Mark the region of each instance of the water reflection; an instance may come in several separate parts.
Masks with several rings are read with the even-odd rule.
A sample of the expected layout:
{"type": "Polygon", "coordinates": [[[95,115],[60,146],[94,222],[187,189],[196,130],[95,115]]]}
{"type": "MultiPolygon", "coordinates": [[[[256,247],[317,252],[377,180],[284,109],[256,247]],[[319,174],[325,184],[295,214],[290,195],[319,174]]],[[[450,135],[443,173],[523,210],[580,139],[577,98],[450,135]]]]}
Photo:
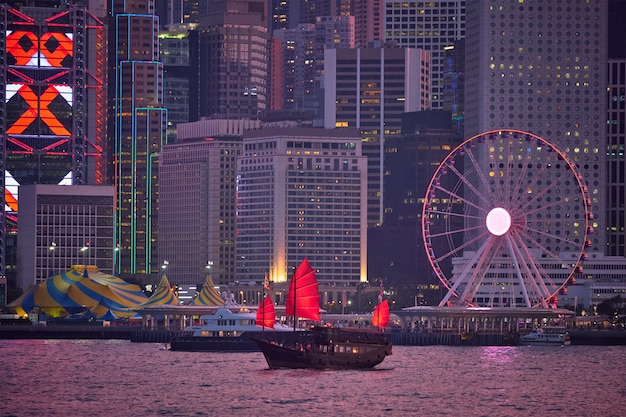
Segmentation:
{"type": "Polygon", "coordinates": [[[481,358],[484,361],[494,364],[505,364],[511,362],[519,353],[519,348],[511,346],[489,346],[485,347],[482,347],[481,358]]]}

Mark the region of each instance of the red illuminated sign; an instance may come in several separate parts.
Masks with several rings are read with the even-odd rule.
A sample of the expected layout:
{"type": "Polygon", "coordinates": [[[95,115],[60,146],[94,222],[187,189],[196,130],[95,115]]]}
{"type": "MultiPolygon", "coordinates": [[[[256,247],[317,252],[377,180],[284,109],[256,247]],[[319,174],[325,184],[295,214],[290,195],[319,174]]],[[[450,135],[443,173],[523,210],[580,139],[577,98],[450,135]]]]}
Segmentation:
{"type": "Polygon", "coordinates": [[[6,51],[11,65],[22,66],[39,66],[62,67],[70,67],[73,54],[73,45],[72,34],[57,32],[47,32],[42,35],[40,39],[35,33],[28,31],[7,31],[6,40],[6,51]],[[11,64],[11,57],[15,61],[11,64]]]}
{"type": "MultiPolygon", "coordinates": [[[[23,134],[30,125],[39,118],[50,130],[54,135],[65,136],[69,136],[70,132],[61,122],[49,108],[52,102],[59,97],[63,98],[63,101],[68,102],[68,98],[63,97],[64,90],[71,95],[71,88],[67,86],[60,86],[50,85],[39,95],[28,85],[23,84],[18,88],[15,95],[22,98],[26,108],[19,118],[10,125],[6,132],[11,135],[18,135],[23,134]]],[[[16,84],[12,87],[18,87],[16,84]]]]}

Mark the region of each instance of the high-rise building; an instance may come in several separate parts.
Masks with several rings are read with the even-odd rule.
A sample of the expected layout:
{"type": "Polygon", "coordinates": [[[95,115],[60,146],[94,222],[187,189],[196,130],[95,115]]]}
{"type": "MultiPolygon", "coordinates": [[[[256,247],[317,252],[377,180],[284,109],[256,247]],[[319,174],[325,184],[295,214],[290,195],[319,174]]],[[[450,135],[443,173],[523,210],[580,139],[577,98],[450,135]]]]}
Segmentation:
{"type": "Polygon", "coordinates": [[[24,203],[19,221],[20,235],[18,242],[18,256],[20,260],[17,266],[17,286],[25,290],[31,285],[36,285],[46,280],[49,276],[66,272],[74,265],[95,265],[102,271],[110,274],[113,269],[113,230],[112,226],[114,214],[114,186],[66,186],[34,184],[21,186],[19,192],[20,197],[24,203]]]}
{"type": "Polygon", "coordinates": [[[328,48],[353,48],[355,44],[354,39],[354,16],[338,16],[336,17],[318,17],[315,24],[300,24],[294,29],[278,30],[274,32],[272,43],[271,78],[272,99],[271,106],[272,110],[279,110],[289,112],[298,111],[308,115],[310,119],[321,119],[321,105],[323,98],[318,85],[324,71],[324,51],[328,48]]]}
{"type": "MultiPolygon", "coordinates": [[[[465,26],[466,0],[439,0],[424,2],[400,2],[392,0],[380,0],[383,2],[384,28],[385,33],[384,38],[386,42],[393,40],[399,47],[424,49],[430,53],[431,66],[430,71],[431,83],[430,88],[431,96],[430,109],[443,109],[443,80],[446,69],[445,60],[445,48],[465,37],[465,26]]],[[[484,2],[471,2],[470,7],[478,7],[478,4],[491,4],[491,2],[484,2]]]]}
{"type": "Polygon", "coordinates": [[[68,2],[57,0],[29,1],[8,1],[0,3],[0,148],[0,277],[8,273],[10,282],[14,280],[15,266],[6,263],[15,261],[14,248],[5,237],[7,230],[14,234],[17,220],[18,204],[17,186],[31,184],[102,184],[105,180],[104,152],[105,148],[106,96],[103,86],[106,81],[106,43],[103,19],[106,13],[96,1],[68,2]]]}
{"type": "Polygon", "coordinates": [[[383,162],[385,137],[400,134],[402,113],[427,109],[430,103],[429,90],[430,77],[429,58],[426,51],[406,48],[380,48],[326,49],[324,61],[324,92],[325,96],[324,113],[324,124],[326,128],[340,128],[349,127],[359,129],[362,135],[363,153],[368,159],[368,189],[367,194],[368,226],[380,226],[383,221],[383,162]]]}
{"type": "Polygon", "coordinates": [[[606,230],[607,238],[606,254],[610,256],[619,256],[626,257],[626,141],[626,31],[624,23],[626,19],[626,2],[617,0],[609,0],[608,35],[608,46],[607,129],[607,225],[606,230]]]}
{"type": "Polygon", "coordinates": [[[286,283],[294,268],[306,257],[315,268],[320,283],[348,286],[366,281],[367,239],[365,203],[367,161],[361,152],[361,141],[357,129],[268,128],[244,132],[243,151],[238,163],[237,202],[237,277],[240,282],[260,282],[267,273],[273,283],[286,283]]]}
{"type": "MultiPolygon", "coordinates": [[[[606,141],[606,124],[607,2],[600,0],[573,0],[569,2],[542,3],[522,2],[515,0],[473,2],[467,7],[465,125],[465,135],[469,137],[493,129],[512,128],[531,132],[549,141],[565,152],[578,167],[582,174],[592,200],[593,222],[592,250],[605,251],[606,141]]],[[[554,169],[544,173],[544,181],[553,180],[560,170],[554,169]]],[[[569,222],[559,222],[565,234],[569,222]]],[[[567,205],[563,210],[574,209],[575,205],[567,205]]]]}
{"type": "Polygon", "coordinates": [[[352,14],[355,18],[356,31],[355,35],[357,47],[367,47],[371,42],[378,41],[384,41],[385,37],[384,12],[381,10],[382,0],[352,0],[352,14]]]}
{"type": "Polygon", "coordinates": [[[163,80],[163,65],[159,60],[159,19],[154,13],[154,0],[113,0],[110,5],[109,43],[110,137],[112,141],[110,163],[112,181],[116,188],[116,202],[115,241],[116,259],[115,272],[122,278],[130,278],[149,284],[156,279],[159,269],[157,246],[158,224],[158,155],[166,141],[167,111],[164,107],[163,80]]]}
{"type": "Polygon", "coordinates": [[[212,2],[209,14],[200,17],[198,28],[198,49],[193,52],[198,55],[199,82],[197,86],[190,87],[199,91],[199,118],[206,117],[225,119],[255,119],[266,109],[269,67],[268,56],[268,47],[267,9],[265,0],[217,0],[212,2]]]}
{"type": "MultiPolygon", "coordinates": [[[[402,134],[390,137],[385,141],[384,212],[385,219],[381,227],[369,229],[368,272],[370,282],[383,281],[385,288],[395,291],[394,297],[401,305],[420,304],[436,305],[440,301],[441,295],[437,278],[433,273],[427,272],[431,269],[423,244],[421,222],[422,207],[429,183],[435,170],[451,150],[461,142],[460,136],[450,123],[452,113],[440,110],[428,110],[405,113],[402,119],[402,134]],[[414,300],[416,284],[420,290],[414,300]]],[[[450,221],[459,225],[459,219],[452,217],[450,221]]]]}
{"type": "Polygon", "coordinates": [[[451,112],[452,121],[452,125],[457,133],[464,137],[464,121],[465,109],[464,105],[465,95],[465,39],[458,41],[451,45],[444,48],[443,59],[444,64],[443,77],[443,88],[442,92],[443,110],[451,112]]]}
{"type": "Polygon", "coordinates": [[[236,199],[237,157],[241,154],[243,121],[207,120],[180,125],[179,141],[175,144],[165,146],[160,157],[159,176],[159,256],[162,264],[167,260],[167,273],[171,284],[180,286],[203,284],[207,265],[211,265],[211,275],[216,285],[227,285],[235,281],[236,199]],[[232,125],[240,125],[241,129],[231,130],[228,121],[232,125]],[[193,133],[188,138],[186,132],[193,133]]]}
{"type": "Polygon", "coordinates": [[[163,106],[168,109],[168,128],[167,132],[168,142],[172,143],[176,141],[176,126],[180,123],[190,122],[190,80],[195,78],[196,71],[191,71],[190,60],[190,43],[187,28],[181,25],[168,32],[161,32],[159,38],[160,61],[164,64],[164,76],[163,80],[164,92],[163,106]]]}

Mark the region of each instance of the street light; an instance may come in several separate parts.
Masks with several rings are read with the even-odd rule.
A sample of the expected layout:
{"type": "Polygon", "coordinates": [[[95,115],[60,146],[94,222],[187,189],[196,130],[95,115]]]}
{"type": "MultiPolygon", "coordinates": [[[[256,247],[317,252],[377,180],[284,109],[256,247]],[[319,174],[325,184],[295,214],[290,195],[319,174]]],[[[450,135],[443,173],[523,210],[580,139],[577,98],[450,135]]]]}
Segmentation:
{"type": "Polygon", "coordinates": [[[114,276],[119,274],[118,269],[119,265],[120,249],[120,244],[116,244],[115,249],[114,247],[113,268],[113,272],[114,276]]]}
{"type": "Polygon", "coordinates": [[[210,275],[210,270],[213,265],[213,262],[211,261],[207,261],[207,265],[205,267],[207,271],[207,275],[210,275]]]}
{"type": "Polygon", "coordinates": [[[50,268],[50,275],[53,276],[54,274],[54,252],[56,248],[57,245],[56,242],[52,242],[49,248],[51,259],[52,268],[50,268]]]}
{"type": "Polygon", "coordinates": [[[80,250],[82,254],[83,263],[83,267],[86,268],[86,265],[85,260],[86,254],[89,248],[89,245],[87,244],[80,249],[80,250]]]}
{"type": "Polygon", "coordinates": [[[164,260],[162,266],[161,265],[162,272],[163,274],[161,275],[165,275],[166,273],[167,265],[168,267],[169,263],[167,260],[164,260]]]}

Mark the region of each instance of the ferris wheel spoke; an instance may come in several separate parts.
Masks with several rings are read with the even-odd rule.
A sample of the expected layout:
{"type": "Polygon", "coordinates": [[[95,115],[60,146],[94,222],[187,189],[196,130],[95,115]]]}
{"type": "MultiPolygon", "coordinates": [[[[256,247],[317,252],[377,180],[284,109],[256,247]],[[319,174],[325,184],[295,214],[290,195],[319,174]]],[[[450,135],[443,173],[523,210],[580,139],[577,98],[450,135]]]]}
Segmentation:
{"type": "Polygon", "coordinates": [[[486,232],[473,238],[436,258],[434,259],[438,262],[441,262],[442,260],[447,259],[462,252],[466,248],[471,247],[482,239],[490,235],[489,232],[486,232]]]}
{"type": "Polygon", "coordinates": [[[535,214],[546,211],[546,209],[551,209],[559,205],[564,203],[563,201],[559,199],[558,201],[555,201],[548,204],[544,205],[541,206],[541,210],[539,209],[532,209],[524,212],[527,216],[535,214]]]}
{"type": "MultiPolygon", "coordinates": [[[[521,189],[523,188],[533,190],[538,187],[538,182],[544,175],[547,169],[548,163],[543,163],[539,171],[530,176],[530,182],[524,186],[525,178],[526,177],[518,176],[518,181],[516,185],[516,189],[521,189]]],[[[527,197],[527,193],[522,192],[517,194],[517,199],[515,200],[515,204],[520,205],[528,204],[529,202],[523,200],[527,197]]],[[[522,165],[525,169],[529,164],[528,162],[522,165]]],[[[538,194],[542,195],[545,194],[544,190],[538,194]]],[[[533,195],[534,199],[537,197],[533,195]]],[[[548,187],[544,187],[547,189],[548,187]]]]}
{"type": "Polygon", "coordinates": [[[527,286],[536,291],[537,287],[534,276],[533,276],[528,265],[529,263],[533,264],[536,262],[529,262],[529,260],[533,260],[533,257],[529,258],[523,256],[520,250],[520,246],[512,244],[514,239],[511,236],[507,235],[507,242],[514,264],[518,276],[519,284],[523,294],[526,305],[526,307],[531,307],[532,303],[530,297],[527,286]]]}
{"type": "Polygon", "coordinates": [[[460,297],[463,302],[471,302],[484,281],[486,275],[490,270],[493,260],[501,245],[502,239],[491,237],[486,241],[481,254],[476,263],[476,265],[466,282],[464,290],[460,297]]]}
{"type": "MultiPolygon", "coordinates": [[[[530,244],[534,246],[534,248],[539,249],[545,254],[550,256],[553,260],[560,260],[561,258],[560,256],[547,248],[532,237],[526,232],[522,232],[520,235],[520,240],[526,243],[526,247],[530,244]]],[[[555,237],[552,235],[546,234],[539,232],[543,235],[551,237],[555,237]]]]}
{"type": "MultiPolygon", "coordinates": [[[[475,196],[476,196],[482,201],[488,205],[493,202],[485,197],[483,193],[474,186],[463,173],[459,172],[454,165],[447,165],[449,170],[455,173],[460,182],[473,192],[475,196]]],[[[467,199],[455,193],[454,194],[450,191],[446,190],[448,192],[456,197],[461,198],[466,201],[468,201],[467,199]]],[[[443,191],[445,189],[439,188],[443,191]]]]}
{"type": "Polygon", "coordinates": [[[541,302],[545,302],[550,297],[551,293],[545,284],[548,274],[540,266],[539,261],[534,258],[526,246],[520,241],[518,241],[518,245],[515,246],[519,252],[522,259],[533,259],[535,262],[525,262],[524,266],[528,274],[531,287],[539,297],[541,302]]]}
{"type": "Polygon", "coordinates": [[[533,227],[527,226],[523,232],[521,232],[524,236],[528,236],[533,242],[535,238],[531,234],[531,233],[542,237],[546,237],[554,239],[560,242],[566,243],[571,242],[571,237],[567,236],[561,236],[541,230],[533,227]]]}
{"type": "Polygon", "coordinates": [[[428,236],[431,240],[434,239],[444,237],[454,236],[459,234],[463,234],[469,231],[479,230],[482,229],[482,226],[472,226],[474,227],[457,228],[457,229],[436,233],[429,232],[428,236]]]}
{"type": "Polygon", "coordinates": [[[482,220],[485,218],[479,216],[466,214],[457,212],[452,212],[440,210],[430,210],[428,213],[431,215],[438,215],[436,214],[444,215],[450,217],[468,219],[482,220]]]}
{"type": "MultiPolygon", "coordinates": [[[[435,189],[441,191],[446,194],[452,199],[456,199],[459,203],[463,203],[463,204],[476,209],[481,212],[486,214],[488,210],[484,207],[477,204],[471,201],[465,197],[453,191],[444,188],[440,186],[435,186],[435,189]]],[[[487,200],[482,200],[485,201],[487,200]]]]}
{"type": "Polygon", "coordinates": [[[485,247],[489,245],[490,241],[493,237],[491,236],[483,242],[480,248],[476,251],[472,257],[465,265],[461,271],[458,275],[454,280],[452,287],[450,287],[448,293],[444,297],[438,306],[446,305],[451,297],[454,295],[458,295],[458,290],[459,286],[465,282],[465,278],[469,272],[471,268],[483,254],[485,250],[485,247]]]}
{"type": "Polygon", "coordinates": [[[472,184],[469,181],[464,175],[458,174],[466,186],[470,188],[479,198],[490,206],[495,204],[494,195],[488,191],[490,189],[489,184],[478,162],[471,149],[466,149],[466,154],[471,162],[484,188],[484,193],[482,193],[472,184]],[[490,200],[486,199],[485,194],[489,194],[490,200]]]}
{"type": "MultiPolygon", "coordinates": [[[[515,204],[519,204],[519,194],[517,198],[512,198],[516,195],[514,190],[519,190],[523,183],[526,177],[526,174],[529,168],[529,161],[531,160],[531,156],[527,152],[525,160],[522,164],[521,171],[517,175],[517,180],[513,186],[514,187],[509,187],[510,183],[508,180],[504,183],[507,185],[508,194],[507,192],[507,201],[511,201],[515,204]]],[[[515,175],[513,171],[514,164],[513,162],[507,162],[506,167],[507,174],[506,178],[511,178],[515,175]]],[[[511,146],[515,145],[519,147],[522,146],[514,137],[511,141],[509,141],[510,149],[509,147],[510,156],[513,156],[511,150],[511,146]]],[[[507,158],[507,161],[511,160],[507,158]]]]}

